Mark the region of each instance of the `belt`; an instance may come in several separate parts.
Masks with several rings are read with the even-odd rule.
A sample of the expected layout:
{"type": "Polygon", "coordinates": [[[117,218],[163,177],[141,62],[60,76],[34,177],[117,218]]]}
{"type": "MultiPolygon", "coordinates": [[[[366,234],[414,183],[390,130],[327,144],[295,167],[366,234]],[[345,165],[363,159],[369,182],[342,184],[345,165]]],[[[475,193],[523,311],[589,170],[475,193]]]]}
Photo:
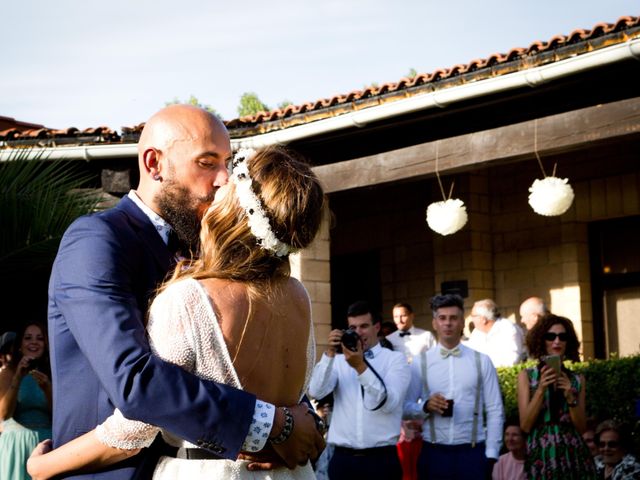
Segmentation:
{"type": "Polygon", "coordinates": [[[429,448],[450,451],[465,450],[473,448],[478,448],[485,449],[485,442],[477,442],[474,447],[471,443],[459,444],[451,445],[427,442],[425,440],[423,444],[429,448]]]}
{"type": "Polygon", "coordinates": [[[392,445],[388,446],[384,446],[362,449],[353,449],[346,447],[340,446],[336,446],[334,452],[354,456],[371,456],[380,455],[386,453],[390,453],[397,454],[397,449],[396,445],[392,445]]]}
{"type": "Polygon", "coordinates": [[[166,452],[167,456],[175,457],[179,459],[200,460],[220,460],[221,457],[207,450],[202,449],[198,448],[173,448],[171,452],[166,452]]]}

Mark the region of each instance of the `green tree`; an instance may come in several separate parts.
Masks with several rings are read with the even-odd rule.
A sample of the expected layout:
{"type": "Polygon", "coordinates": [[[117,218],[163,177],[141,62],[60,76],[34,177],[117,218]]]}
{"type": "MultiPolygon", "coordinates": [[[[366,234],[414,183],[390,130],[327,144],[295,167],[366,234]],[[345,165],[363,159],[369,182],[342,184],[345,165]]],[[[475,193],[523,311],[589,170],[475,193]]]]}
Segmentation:
{"type": "Polygon", "coordinates": [[[412,68],[411,67],[409,71],[406,75],[406,77],[411,79],[417,76],[417,72],[416,69],[412,68]]]}
{"type": "Polygon", "coordinates": [[[290,105],[292,105],[292,102],[288,100],[284,99],[286,100],[281,101],[278,105],[279,110],[280,109],[283,109],[290,105]]]}
{"type": "Polygon", "coordinates": [[[265,111],[269,111],[271,107],[269,107],[260,100],[256,93],[252,92],[246,92],[241,96],[239,105],[237,109],[239,117],[255,115],[260,112],[265,111]]]}
{"type": "Polygon", "coordinates": [[[189,99],[186,101],[181,101],[178,97],[174,97],[173,101],[165,102],[165,106],[177,104],[183,104],[192,105],[201,108],[210,113],[216,116],[221,119],[222,119],[221,115],[212,107],[209,105],[200,103],[198,99],[194,95],[190,95],[189,99]]]}

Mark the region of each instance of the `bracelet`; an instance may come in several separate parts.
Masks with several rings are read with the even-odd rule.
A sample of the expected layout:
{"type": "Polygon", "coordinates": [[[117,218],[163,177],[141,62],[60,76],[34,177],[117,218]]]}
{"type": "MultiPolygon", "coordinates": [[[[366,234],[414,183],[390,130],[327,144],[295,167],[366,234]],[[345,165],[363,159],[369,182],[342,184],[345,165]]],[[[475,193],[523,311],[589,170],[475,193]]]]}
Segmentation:
{"type": "Polygon", "coordinates": [[[576,407],[578,404],[578,393],[576,389],[572,388],[568,391],[570,392],[572,397],[573,397],[573,401],[569,402],[565,395],[565,400],[566,400],[569,407],[576,407]]]}
{"type": "Polygon", "coordinates": [[[286,407],[281,407],[285,415],[285,423],[279,435],[274,438],[269,439],[273,445],[278,445],[285,442],[291,435],[293,430],[294,424],[294,419],[292,414],[290,410],[286,407]]]}

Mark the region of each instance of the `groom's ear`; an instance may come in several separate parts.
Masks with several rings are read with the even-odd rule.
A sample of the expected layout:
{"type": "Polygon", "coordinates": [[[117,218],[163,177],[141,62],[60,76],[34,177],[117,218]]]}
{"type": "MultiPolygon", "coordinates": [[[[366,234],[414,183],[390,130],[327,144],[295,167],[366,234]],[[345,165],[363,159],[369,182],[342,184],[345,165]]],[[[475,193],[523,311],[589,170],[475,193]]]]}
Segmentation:
{"type": "Polygon", "coordinates": [[[158,150],[152,147],[150,147],[143,151],[142,156],[142,160],[144,171],[146,174],[155,180],[159,180],[161,178],[160,153],[158,150]]]}

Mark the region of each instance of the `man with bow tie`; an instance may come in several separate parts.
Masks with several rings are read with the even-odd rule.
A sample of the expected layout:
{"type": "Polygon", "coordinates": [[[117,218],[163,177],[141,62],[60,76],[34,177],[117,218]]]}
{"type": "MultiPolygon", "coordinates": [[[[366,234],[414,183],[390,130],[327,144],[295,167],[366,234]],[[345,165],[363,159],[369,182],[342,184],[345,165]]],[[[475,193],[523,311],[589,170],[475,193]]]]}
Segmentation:
{"type": "MultiPolygon", "coordinates": [[[[415,315],[412,306],[407,303],[396,303],[392,310],[393,319],[398,329],[386,337],[392,345],[394,350],[404,353],[408,362],[412,363],[413,357],[437,344],[432,332],[415,327],[414,322],[415,315]]],[[[422,443],[421,433],[422,423],[421,419],[403,418],[398,446],[398,453],[403,469],[403,480],[415,480],[417,476],[416,466],[422,443]]]]}
{"type": "Polygon", "coordinates": [[[425,420],[422,433],[423,445],[418,462],[419,478],[461,480],[482,478],[483,472],[490,478],[491,470],[499,455],[504,417],[503,406],[496,372],[489,357],[460,344],[464,325],[463,299],[457,295],[446,294],[433,297],[431,303],[433,314],[433,328],[437,335],[438,343],[435,347],[415,357],[411,365],[412,378],[405,404],[405,415],[411,415],[425,420]],[[483,411],[486,415],[486,425],[483,425],[483,411]]]}
{"type": "Polygon", "coordinates": [[[402,473],[396,450],[404,400],[411,374],[404,354],[381,347],[377,335],[380,328],[379,319],[374,317],[372,310],[366,302],[361,301],[353,304],[347,309],[348,328],[360,337],[352,351],[342,343],[343,331],[338,329],[332,330],[328,338],[328,348],[314,369],[309,387],[309,394],[315,398],[321,398],[333,392],[334,398],[334,407],[327,442],[336,446],[330,462],[328,473],[331,480],[363,478],[401,479],[402,473]],[[342,346],[342,354],[337,354],[338,346],[342,346]]]}
{"type": "Polygon", "coordinates": [[[432,333],[414,326],[414,320],[415,316],[412,306],[406,303],[397,303],[393,308],[392,312],[394,322],[399,329],[386,337],[393,346],[393,350],[405,353],[409,364],[414,356],[432,347],[436,342],[432,333]]]}

